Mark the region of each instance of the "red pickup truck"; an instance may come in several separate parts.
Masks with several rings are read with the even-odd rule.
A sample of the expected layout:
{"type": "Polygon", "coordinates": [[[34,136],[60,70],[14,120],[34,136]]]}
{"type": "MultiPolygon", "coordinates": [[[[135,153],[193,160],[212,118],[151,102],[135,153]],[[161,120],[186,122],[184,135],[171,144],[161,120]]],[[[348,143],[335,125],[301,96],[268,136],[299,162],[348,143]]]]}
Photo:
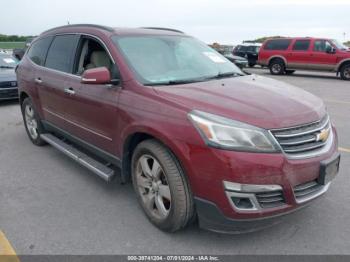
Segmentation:
{"type": "Polygon", "coordinates": [[[294,73],[296,69],[325,71],[336,72],[344,80],[350,80],[350,49],[336,40],[316,38],[280,38],[266,40],[259,52],[258,64],[269,67],[271,74],[277,75],[294,73]]]}

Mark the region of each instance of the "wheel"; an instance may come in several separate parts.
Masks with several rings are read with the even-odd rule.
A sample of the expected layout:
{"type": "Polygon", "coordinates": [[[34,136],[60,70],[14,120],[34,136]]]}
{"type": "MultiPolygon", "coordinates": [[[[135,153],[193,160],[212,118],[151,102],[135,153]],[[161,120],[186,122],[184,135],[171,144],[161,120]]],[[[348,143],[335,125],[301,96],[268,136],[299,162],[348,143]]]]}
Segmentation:
{"type": "Polygon", "coordinates": [[[257,64],[253,63],[248,63],[248,65],[251,69],[252,68],[257,64]]]}
{"type": "Polygon", "coordinates": [[[349,82],[350,78],[350,64],[346,64],[342,66],[340,70],[340,75],[341,79],[346,80],[348,80],[349,82]]]}
{"type": "Polygon", "coordinates": [[[294,70],[285,70],[285,73],[288,75],[290,75],[294,73],[296,71],[294,70]]]}
{"type": "Polygon", "coordinates": [[[26,98],[23,102],[21,106],[23,119],[26,131],[32,143],[38,146],[42,146],[46,144],[46,142],[40,138],[40,134],[44,133],[44,128],[42,127],[40,119],[37,113],[34,108],[33,104],[30,98],[26,98]]]}
{"type": "Polygon", "coordinates": [[[283,61],[284,60],[278,59],[274,59],[270,62],[269,66],[270,72],[273,75],[280,75],[284,74],[285,70],[285,65],[283,61]]]}
{"type": "Polygon", "coordinates": [[[173,154],[163,145],[155,140],[147,140],[140,143],[136,148],[132,157],[132,175],[133,185],[139,202],[149,220],[156,226],[162,230],[169,232],[174,232],[186,226],[193,217],[194,211],[192,195],[184,173],[177,160],[173,154]]]}

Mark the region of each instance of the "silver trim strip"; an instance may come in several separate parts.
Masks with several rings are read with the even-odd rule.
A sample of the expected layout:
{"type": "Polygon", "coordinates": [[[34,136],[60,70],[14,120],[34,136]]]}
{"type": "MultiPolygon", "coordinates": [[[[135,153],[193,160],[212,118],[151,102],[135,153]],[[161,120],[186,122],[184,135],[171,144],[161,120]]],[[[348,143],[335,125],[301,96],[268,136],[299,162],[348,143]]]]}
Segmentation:
{"type": "Polygon", "coordinates": [[[99,176],[106,181],[110,181],[112,175],[114,175],[112,168],[110,171],[110,174],[105,173],[99,169],[95,167],[91,164],[89,163],[81,157],[80,157],[62,146],[54,141],[55,140],[50,139],[47,135],[43,134],[42,136],[41,134],[41,138],[54,147],[66,155],[79,163],[91,171],[99,176]]]}
{"type": "Polygon", "coordinates": [[[15,90],[19,88],[17,87],[3,88],[2,88],[0,86],[0,91],[3,90],[15,90]]]}
{"type": "Polygon", "coordinates": [[[43,108],[43,110],[50,114],[55,116],[71,124],[83,129],[87,131],[103,138],[110,141],[113,141],[113,139],[97,132],[95,131],[78,124],[70,120],[69,120],[62,116],[53,112],[46,108],[43,108]]]}
{"type": "Polygon", "coordinates": [[[224,187],[227,190],[240,192],[257,193],[267,192],[276,191],[282,190],[282,187],[279,185],[263,185],[247,184],[243,184],[225,181],[223,181],[224,187]]]}
{"type": "Polygon", "coordinates": [[[293,189],[293,193],[295,198],[296,203],[301,204],[307,202],[316,198],[320,196],[326,192],[327,192],[331,183],[330,181],[327,185],[323,186],[321,190],[316,191],[315,193],[311,194],[310,195],[306,197],[302,197],[298,199],[295,196],[294,191],[293,189]]]}
{"type": "MultiPolygon", "coordinates": [[[[328,125],[329,125],[329,117],[326,122],[320,127],[315,128],[311,130],[306,131],[298,133],[285,135],[281,134],[283,135],[274,134],[275,137],[280,138],[288,138],[300,136],[312,133],[316,133],[315,132],[323,130],[328,125]]],[[[277,132],[279,131],[275,131],[273,132],[277,132]]],[[[327,128],[329,129],[331,127],[327,128]]],[[[289,128],[292,129],[294,128],[289,128]]]]}

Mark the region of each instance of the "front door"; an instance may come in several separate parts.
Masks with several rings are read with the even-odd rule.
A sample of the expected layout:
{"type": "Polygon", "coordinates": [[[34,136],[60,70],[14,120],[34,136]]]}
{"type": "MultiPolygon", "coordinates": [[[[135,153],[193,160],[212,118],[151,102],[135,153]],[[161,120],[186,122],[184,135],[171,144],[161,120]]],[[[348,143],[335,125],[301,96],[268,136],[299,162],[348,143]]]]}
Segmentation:
{"type": "Polygon", "coordinates": [[[85,70],[105,66],[113,72],[112,68],[116,68],[114,62],[102,43],[91,37],[81,37],[79,45],[77,59],[74,71],[75,76],[71,76],[66,84],[68,102],[65,106],[65,113],[67,122],[67,126],[66,130],[71,134],[109,153],[115,154],[117,151],[116,139],[118,136],[115,131],[117,130],[117,118],[118,112],[117,105],[120,88],[111,85],[101,84],[82,84],[80,76],[85,70]]]}
{"type": "Polygon", "coordinates": [[[336,67],[337,61],[337,57],[336,53],[328,52],[333,48],[334,48],[332,44],[327,40],[320,39],[316,39],[313,44],[311,60],[311,63],[313,67],[313,69],[331,71],[336,67]]]}

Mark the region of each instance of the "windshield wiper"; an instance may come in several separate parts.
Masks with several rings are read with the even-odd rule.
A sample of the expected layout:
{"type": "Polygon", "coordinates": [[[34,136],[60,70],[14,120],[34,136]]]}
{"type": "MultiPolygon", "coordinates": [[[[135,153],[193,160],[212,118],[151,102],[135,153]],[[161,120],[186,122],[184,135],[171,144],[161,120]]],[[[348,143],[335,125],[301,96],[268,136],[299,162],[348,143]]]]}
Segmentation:
{"type": "Polygon", "coordinates": [[[235,72],[229,72],[225,73],[220,73],[214,76],[207,77],[203,77],[191,79],[190,79],[171,80],[162,82],[148,83],[147,83],[143,85],[149,86],[168,85],[176,85],[192,83],[198,82],[202,82],[207,81],[213,79],[218,79],[222,78],[233,77],[244,76],[244,74],[242,74],[235,72]]]}
{"type": "Polygon", "coordinates": [[[218,79],[232,77],[244,76],[244,74],[242,74],[235,72],[227,72],[225,73],[218,73],[217,75],[207,78],[210,79],[218,79]]]}
{"type": "Polygon", "coordinates": [[[171,80],[162,82],[148,83],[147,83],[143,85],[150,86],[167,85],[178,85],[192,83],[197,82],[201,82],[207,80],[204,78],[198,78],[194,79],[189,79],[175,80],[171,80]]]}

